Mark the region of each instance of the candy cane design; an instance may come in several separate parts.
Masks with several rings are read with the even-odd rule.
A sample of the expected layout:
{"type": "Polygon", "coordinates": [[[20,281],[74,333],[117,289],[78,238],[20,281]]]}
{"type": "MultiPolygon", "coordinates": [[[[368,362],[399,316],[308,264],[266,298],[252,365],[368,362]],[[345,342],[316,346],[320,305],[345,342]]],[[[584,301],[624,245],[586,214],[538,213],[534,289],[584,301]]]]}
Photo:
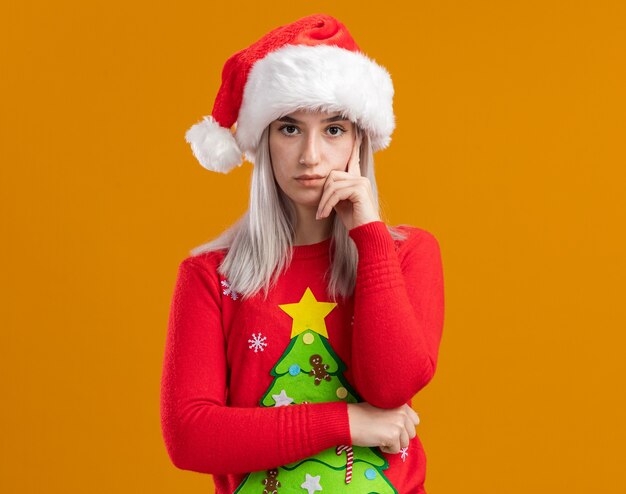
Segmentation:
{"type": "Polygon", "coordinates": [[[346,479],[345,483],[350,483],[352,477],[353,455],[353,450],[352,446],[342,445],[336,447],[336,454],[341,455],[343,451],[346,451],[347,458],[346,473],[346,479]]]}

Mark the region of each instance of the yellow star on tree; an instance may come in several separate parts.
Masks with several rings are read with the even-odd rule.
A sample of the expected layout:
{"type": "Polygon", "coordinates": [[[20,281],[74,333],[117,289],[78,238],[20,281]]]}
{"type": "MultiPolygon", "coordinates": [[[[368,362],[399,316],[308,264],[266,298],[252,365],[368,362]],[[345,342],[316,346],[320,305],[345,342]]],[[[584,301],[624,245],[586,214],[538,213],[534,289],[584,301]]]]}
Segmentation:
{"type": "Polygon", "coordinates": [[[327,338],[328,335],[324,319],[327,314],[331,312],[338,303],[326,302],[318,302],[308,286],[299,303],[283,304],[278,306],[293,318],[291,338],[300,334],[308,329],[310,329],[327,338]]]}

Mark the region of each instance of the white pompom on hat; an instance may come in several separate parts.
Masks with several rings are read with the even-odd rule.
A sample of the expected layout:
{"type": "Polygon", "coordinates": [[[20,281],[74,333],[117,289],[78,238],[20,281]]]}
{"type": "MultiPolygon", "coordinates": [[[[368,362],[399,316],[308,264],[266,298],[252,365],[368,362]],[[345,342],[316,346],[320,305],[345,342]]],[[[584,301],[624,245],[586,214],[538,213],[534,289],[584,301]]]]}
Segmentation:
{"type": "Polygon", "coordinates": [[[242,164],[242,154],[252,163],[261,133],[271,122],[297,109],[322,110],[330,112],[340,112],[368,132],[374,151],[387,148],[396,124],[393,109],[394,90],[391,78],[387,70],[362,53],[344,25],[329,15],[315,14],[272,30],[249,47],[234,54],[226,61],[222,73],[222,81],[210,116],[206,116],[187,131],[185,137],[198,161],[208,170],[225,173],[242,164]]]}

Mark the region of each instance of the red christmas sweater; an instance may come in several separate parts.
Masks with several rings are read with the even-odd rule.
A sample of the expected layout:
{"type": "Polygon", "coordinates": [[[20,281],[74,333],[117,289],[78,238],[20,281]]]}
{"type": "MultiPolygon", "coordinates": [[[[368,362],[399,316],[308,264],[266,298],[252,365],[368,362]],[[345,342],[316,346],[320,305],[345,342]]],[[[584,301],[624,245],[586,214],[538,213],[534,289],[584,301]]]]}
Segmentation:
{"type": "Polygon", "coordinates": [[[161,383],[161,423],[166,449],[173,464],[180,469],[213,474],[217,494],[277,492],[357,492],[424,493],[426,455],[417,435],[407,448],[397,454],[382,453],[380,449],[352,446],[347,408],[349,402],[366,401],[375,407],[394,408],[409,402],[432,379],[436,369],[444,315],[443,271],[438,241],[429,231],[405,225],[397,227],[408,235],[406,240],[394,241],[383,221],[374,221],[349,230],[359,255],[355,294],[332,302],[327,293],[325,275],[330,263],[330,239],[311,245],[294,246],[291,264],[264,300],[261,294],[246,300],[230,289],[228,280],[216,271],[226,250],[208,252],[185,258],[179,265],[170,312],[161,383]]]}

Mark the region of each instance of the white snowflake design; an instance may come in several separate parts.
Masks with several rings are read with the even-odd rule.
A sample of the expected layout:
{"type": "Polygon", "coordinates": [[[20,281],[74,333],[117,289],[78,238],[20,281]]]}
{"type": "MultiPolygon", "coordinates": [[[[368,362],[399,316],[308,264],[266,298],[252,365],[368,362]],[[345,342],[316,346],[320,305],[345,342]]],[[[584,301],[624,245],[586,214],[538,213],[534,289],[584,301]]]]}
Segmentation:
{"type": "Polygon", "coordinates": [[[222,280],[220,284],[224,287],[223,294],[226,295],[230,296],[233,300],[237,300],[240,296],[234,291],[230,288],[230,282],[227,280],[222,280]]]}
{"type": "Polygon", "coordinates": [[[400,452],[401,454],[402,461],[404,462],[406,458],[408,455],[408,447],[404,448],[401,448],[400,452]]]}
{"type": "Polygon", "coordinates": [[[252,338],[248,340],[249,345],[249,349],[254,349],[255,354],[259,350],[264,352],[264,347],[268,346],[267,342],[266,344],[267,337],[263,336],[259,331],[258,335],[252,332],[252,338]]]}

